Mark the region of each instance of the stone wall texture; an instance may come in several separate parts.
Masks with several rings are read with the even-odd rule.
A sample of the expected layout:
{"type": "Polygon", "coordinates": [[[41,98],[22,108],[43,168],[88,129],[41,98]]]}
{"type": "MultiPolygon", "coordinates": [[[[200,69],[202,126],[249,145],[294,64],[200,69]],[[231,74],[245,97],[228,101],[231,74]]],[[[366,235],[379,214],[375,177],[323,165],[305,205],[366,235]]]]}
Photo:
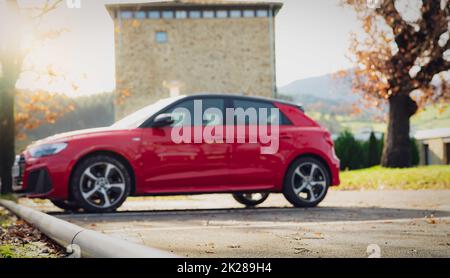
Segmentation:
{"type": "Polygon", "coordinates": [[[125,115],[138,109],[177,92],[177,87],[180,94],[206,93],[228,93],[272,97],[274,61],[271,61],[270,18],[265,18],[181,19],[114,19],[115,27],[116,82],[116,92],[118,96],[130,94],[116,106],[116,119],[120,119],[125,115]],[[156,43],[155,33],[159,31],[167,32],[168,38],[168,43],[156,43]]]}

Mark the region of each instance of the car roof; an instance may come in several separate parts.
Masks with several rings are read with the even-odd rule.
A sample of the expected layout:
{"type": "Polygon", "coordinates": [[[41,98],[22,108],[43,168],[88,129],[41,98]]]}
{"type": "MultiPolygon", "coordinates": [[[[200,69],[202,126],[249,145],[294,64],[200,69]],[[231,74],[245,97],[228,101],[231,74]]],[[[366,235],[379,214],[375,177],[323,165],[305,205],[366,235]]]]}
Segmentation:
{"type": "Polygon", "coordinates": [[[301,105],[285,100],[271,98],[267,97],[257,96],[251,96],[234,94],[214,93],[193,93],[195,94],[185,95],[184,94],[184,98],[208,97],[232,98],[236,98],[243,99],[251,101],[258,101],[271,102],[271,103],[275,102],[284,104],[297,107],[304,111],[303,107],[301,105]]]}

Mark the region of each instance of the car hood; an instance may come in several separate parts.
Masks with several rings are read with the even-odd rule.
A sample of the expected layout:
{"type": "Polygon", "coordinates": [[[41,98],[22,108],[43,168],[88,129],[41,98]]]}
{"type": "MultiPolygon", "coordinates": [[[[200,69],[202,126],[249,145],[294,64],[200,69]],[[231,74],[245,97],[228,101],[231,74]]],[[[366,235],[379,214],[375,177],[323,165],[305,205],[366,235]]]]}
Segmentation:
{"type": "Polygon", "coordinates": [[[85,129],[79,130],[56,134],[52,136],[36,141],[31,145],[39,145],[41,144],[57,142],[66,141],[72,140],[81,136],[96,134],[113,131],[122,130],[122,129],[115,128],[111,127],[99,127],[101,128],[97,128],[85,129]]]}

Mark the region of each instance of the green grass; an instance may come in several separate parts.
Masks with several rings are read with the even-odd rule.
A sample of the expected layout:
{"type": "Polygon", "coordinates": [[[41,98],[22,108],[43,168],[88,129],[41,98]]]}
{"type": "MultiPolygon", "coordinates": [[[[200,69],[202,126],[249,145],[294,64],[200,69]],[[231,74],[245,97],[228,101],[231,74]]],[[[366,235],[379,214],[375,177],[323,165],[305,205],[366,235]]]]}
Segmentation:
{"type": "Polygon", "coordinates": [[[16,257],[16,255],[14,251],[13,252],[13,247],[9,245],[4,245],[0,246],[0,258],[12,258],[16,257]]]}
{"type": "Polygon", "coordinates": [[[55,258],[59,257],[55,254],[45,253],[41,253],[43,243],[30,242],[32,243],[27,243],[22,245],[14,244],[5,244],[0,246],[0,259],[3,258],[55,258]]]}
{"type": "Polygon", "coordinates": [[[339,190],[382,189],[409,189],[413,190],[426,189],[450,189],[450,166],[446,165],[438,165],[434,166],[423,166],[411,168],[404,168],[400,169],[392,168],[384,168],[377,166],[371,168],[358,170],[346,171],[342,171],[340,176],[341,180],[341,185],[335,188],[339,190]]]}
{"type": "Polygon", "coordinates": [[[18,199],[18,197],[14,194],[0,194],[0,199],[3,199],[12,201],[17,203],[18,199]]]}
{"type": "Polygon", "coordinates": [[[7,213],[6,209],[3,209],[1,206],[0,208],[0,228],[6,228],[10,225],[11,221],[11,220],[7,213]]]}

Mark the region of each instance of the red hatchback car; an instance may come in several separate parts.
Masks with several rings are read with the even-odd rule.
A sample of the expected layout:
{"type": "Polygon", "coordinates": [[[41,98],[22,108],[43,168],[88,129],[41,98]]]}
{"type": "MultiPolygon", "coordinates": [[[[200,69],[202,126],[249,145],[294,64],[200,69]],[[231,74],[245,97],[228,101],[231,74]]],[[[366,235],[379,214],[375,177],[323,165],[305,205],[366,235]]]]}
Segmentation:
{"type": "Polygon", "coordinates": [[[18,157],[14,172],[15,189],[33,198],[48,198],[58,207],[68,210],[82,209],[88,212],[108,212],[116,209],[130,196],[213,193],[232,193],[237,201],[248,206],[254,206],[263,202],[271,192],[282,192],[288,201],[297,207],[314,207],[324,199],[329,186],[339,184],[339,161],[335,154],[330,133],[307,116],[300,106],[279,100],[231,95],[202,94],[163,99],[128,116],[109,127],[84,130],[59,134],[33,143],[18,157]],[[277,110],[277,150],[271,153],[260,152],[267,142],[251,142],[261,126],[274,127],[270,117],[268,122],[256,121],[249,112],[245,114],[245,121],[220,122],[217,114],[227,115],[229,108],[245,111],[254,110],[258,119],[262,118],[261,112],[265,109],[272,111],[277,110]],[[212,126],[217,130],[226,130],[227,141],[173,142],[174,129],[180,126],[179,120],[184,117],[182,127],[195,134],[200,134],[212,126]],[[203,116],[199,122],[179,115],[179,111],[188,111],[195,115],[194,104],[201,99],[203,116]]]}

